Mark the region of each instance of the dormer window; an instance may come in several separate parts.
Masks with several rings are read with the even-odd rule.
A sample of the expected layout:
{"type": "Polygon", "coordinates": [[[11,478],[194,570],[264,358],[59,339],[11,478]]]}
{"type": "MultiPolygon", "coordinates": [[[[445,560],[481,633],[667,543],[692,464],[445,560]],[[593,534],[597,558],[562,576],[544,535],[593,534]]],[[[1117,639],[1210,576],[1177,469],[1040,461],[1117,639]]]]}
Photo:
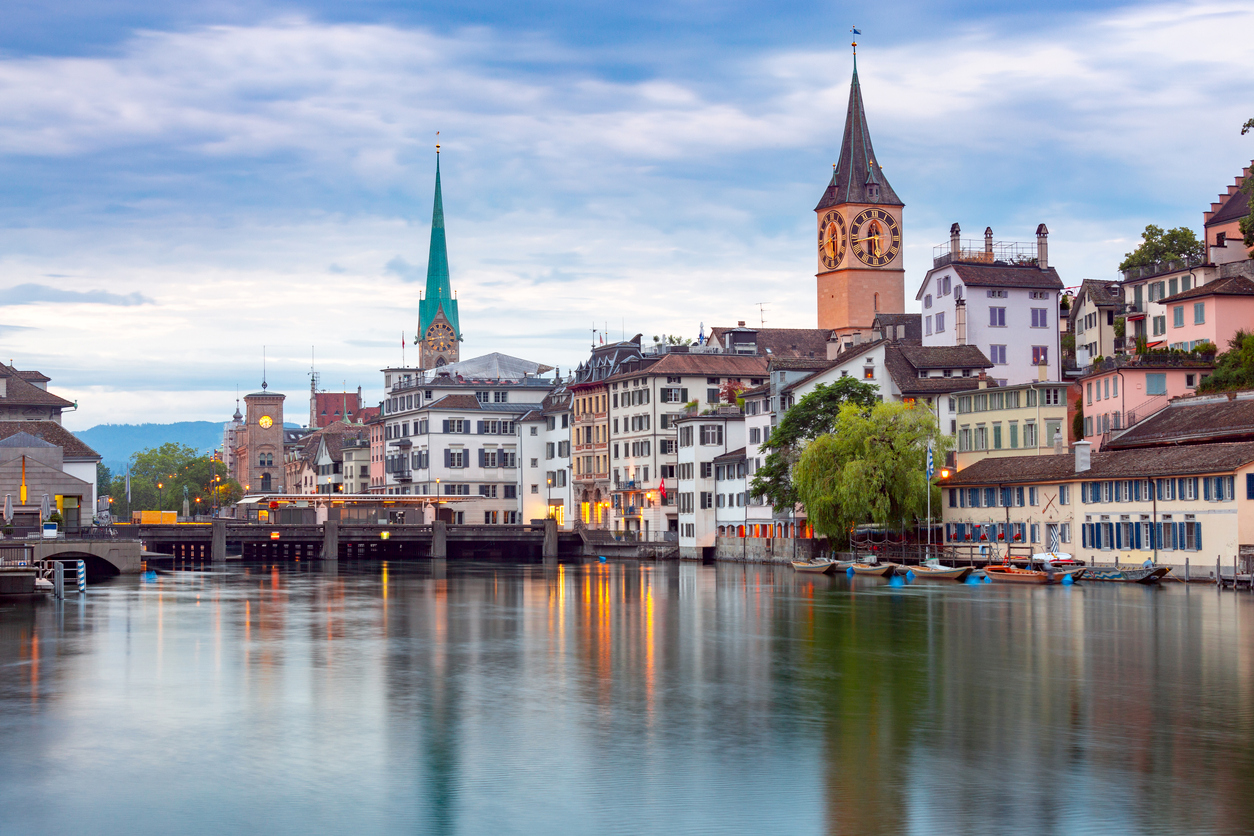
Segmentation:
{"type": "Polygon", "coordinates": [[[874,183],[867,184],[867,196],[869,200],[878,200],[880,196],[879,185],[874,183]]]}

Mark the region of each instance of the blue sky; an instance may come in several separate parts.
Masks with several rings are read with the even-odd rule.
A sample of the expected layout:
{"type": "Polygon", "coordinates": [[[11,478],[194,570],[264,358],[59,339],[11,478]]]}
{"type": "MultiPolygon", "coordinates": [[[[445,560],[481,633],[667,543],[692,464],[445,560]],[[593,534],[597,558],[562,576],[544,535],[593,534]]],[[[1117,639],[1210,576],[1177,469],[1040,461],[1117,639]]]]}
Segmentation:
{"type": "Polygon", "coordinates": [[[1051,258],[1067,283],[1109,276],[1147,223],[1200,227],[1201,213],[1254,155],[1254,139],[1238,129],[1254,112],[1254,57],[1236,33],[1254,28],[1249,3],[1100,4],[906,3],[864,8],[847,4],[647,3],[643,4],[101,2],[7,3],[0,49],[0,356],[51,375],[56,390],[81,402],[66,424],[227,418],[236,392],[257,389],[266,348],[270,387],[290,394],[292,414],[302,413],[312,346],[325,384],[361,385],[372,402],[381,398],[379,367],[399,362],[401,332],[412,334],[428,245],[435,132],[440,130],[452,282],[459,294],[466,356],[498,350],[566,368],[585,356],[592,328],[695,336],[698,326],[758,320],[761,301],[769,327],[814,327],[813,210],[838,152],[851,67],[848,28],[860,26],[859,69],[877,155],[903,201],[908,298],[955,220],[973,239],[991,225],[998,240],[1028,241],[1040,221],[1051,229],[1051,258]]]}

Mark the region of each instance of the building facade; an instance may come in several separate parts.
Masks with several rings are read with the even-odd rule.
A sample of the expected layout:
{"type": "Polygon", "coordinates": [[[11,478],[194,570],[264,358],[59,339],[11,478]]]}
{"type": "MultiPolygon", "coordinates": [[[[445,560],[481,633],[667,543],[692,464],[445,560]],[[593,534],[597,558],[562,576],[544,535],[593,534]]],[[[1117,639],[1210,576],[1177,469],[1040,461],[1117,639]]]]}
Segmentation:
{"type": "Polygon", "coordinates": [[[245,396],[244,424],[236,433],[236,444],[232,456],[234,461],[233,470],[246,493],[285,493],[283,407],[285,395],[269,392],[263,381],[263,390],[245,396]]]}

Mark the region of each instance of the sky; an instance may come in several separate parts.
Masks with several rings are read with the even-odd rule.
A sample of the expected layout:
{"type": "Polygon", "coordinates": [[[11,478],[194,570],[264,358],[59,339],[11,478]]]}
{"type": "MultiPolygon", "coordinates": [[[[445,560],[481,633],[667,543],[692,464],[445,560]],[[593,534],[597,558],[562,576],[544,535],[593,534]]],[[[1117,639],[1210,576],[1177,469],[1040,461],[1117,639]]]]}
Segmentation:
{"type": "Polygon", "coordinates": [[[402,363],[401,339],[413,340],[429,242],[437,130],[452,283],[458,294],[465,358],[497,350],[567,370],[586,357],[596,327],[615,337],[696,332],[742,320],[772,327],[815,327],[814,209],[838,155],[852,67],[849,28],[858,25],[859,74],[876,155],[905,206],[903,227],[907,307],[953,221],[967,237],[1030,242],[1042,221],[1050,230],[1050,257],[1066,284],[1111,277],[1147,223],[1201,228],[1202,213],[1254,156],[1254,135],[1241,137],[1240,124],[1254,116],[1254,51],[1231,33],[1254,31],[1254,7],[1247,2],[1141,3],[906,2],[868,6],[828,2],[777,4],[683,0],[632,3],[350,2],[75,0],[55,4],[9,0],[0,32],[0,359],[50,375],[52,389],[80,405],[63,420],[71,430],[100,424],[229,419],[237,394],[258,390],[264,373],[271,390],[287,393],[289,419],[305,415],[311,364],[328,390],[361,386],[368,404],[383,399],[381,367],[402,363]]]}

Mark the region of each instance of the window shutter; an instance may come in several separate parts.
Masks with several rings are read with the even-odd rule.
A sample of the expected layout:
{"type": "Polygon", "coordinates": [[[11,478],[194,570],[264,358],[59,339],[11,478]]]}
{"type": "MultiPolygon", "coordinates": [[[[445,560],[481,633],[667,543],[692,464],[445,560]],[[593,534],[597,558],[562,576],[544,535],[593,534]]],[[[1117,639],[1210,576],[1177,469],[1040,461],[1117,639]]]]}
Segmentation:
{"type": "Polygon", "coordinates": [[[1114,526],[1114,531],[1115,549],[1123,549],[1123,525],[1117,522],[1114,526]]]}
{"type": "Polygon", "coordinates": [[[477,422],[477,434],[484,434],[484,426],[485,422],[481,420],[477,422]]]}
{"type": "Polygon", "coordinates": [[[1133,499],[1136,501],[1141,501],[1142,498],[1141,493],[1141,480],[1135,480],[1133,486],[1133,499]]]}
{"type": "Polygon", "coordinates": [[[1195,534],[1195,550],[1200,552],[1202,549],[1202,530],[1200,522],[1194,524],[1195,534]]]}
{"type": "Polygon", "coordinates": [[[1183,498],[1184,492],[1184,479],[1176,479],[1176,484],[1175,497],[1177,500],[1183,498]]]}
{"type": "Polygon", "coordinates": [[[485,451],[482,447],[478,451],[478,464],[481,468],[485,466],[485,451]]]}
{"type": "Polygon", "coordinates": [[[463,430],[463,434],[471,434],[471,422],[468,420],[463,420],[462,426],[463,430]]]}
{"type": "Polygon", "coordinates": [[[1246,475],[1246,483],[1247,499],[1254,499],[1254,473],[1250,473],[1246,475]]]}
{"type": "Polygon", "coordinates": [[[1093,533],[1092,540],[1094,549],[1100,549],[1102,542],[1102,525],[1099,523],[1093,523],[1093,533]]]}
{"type": "Polygon", "coordinates": [[[446,434],[450,433],[450,423],[448,419],[444,419],[443,422],[442,432],[446,434]]]}
{"type": "Polygon", "coordinates": [[[1152,523],[1148,526],[1149,536],[1149,542],[1148,549],[1153,550],[1158,548],[1158,539],[1157,525],[1152,523]]]}
{"type": "Polygon", "coordinates": [[[1203,477],[1202,481],[1203,483],[1203,499],[1206,501],[1212,501],[1212,481],[1211,477],[1203,477]]]}
{"type": "Polygon", "coordinates": [[[1133,528],[1133,548],[1139,550],[1143,549],[1143,534],[1142,530],[1143,526],[1139,523],[1134,523],[1133,528]]]}
{"type": "Polygon", "coordinates": [[[688,392],[687,388],[680,388],[680,398],[682,403],[687,403],[689,400],[688,392]]]}
{"type": "Polygon", "coordinates": [[[1082,542],[1082,548],[1088,548],[1089,542],[1089,524],[1081,524],[1082,542]]]}
{"type": "Polygon", "coordinates": [[[1185,527],[1185,523],[1172,523],[1176,526],[1175,535],[1175,545],[1176,549],[1180,549],[1184,548],[1185,527]]]}
{"type": "MultiPolygon", "coordinates": [[[[447,469],[451,467],[451,450],[446,448],[444,451],[444,465],[447,469]]],[[[447,427],[447,420],[445,423],[447,427]]]]}

